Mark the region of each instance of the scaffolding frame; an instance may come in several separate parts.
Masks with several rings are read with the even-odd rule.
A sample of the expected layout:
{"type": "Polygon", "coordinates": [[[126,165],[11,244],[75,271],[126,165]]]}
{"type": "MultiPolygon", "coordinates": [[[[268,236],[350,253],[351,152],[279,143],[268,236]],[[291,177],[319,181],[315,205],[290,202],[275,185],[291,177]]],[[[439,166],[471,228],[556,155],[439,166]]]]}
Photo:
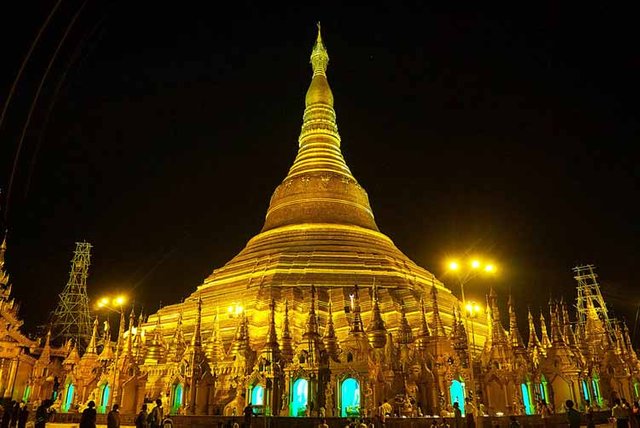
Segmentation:
{"type": "Polygon", "coordinates": [[[86,287],[91,257],[91,244],[87,242],[76,242],[76,246],[71,264],[69,279],[63,291],[59,295],[58,305],[52,315],[51,327],[52,339],[58,341],[74,340],[80,349],[84,349],[91,336],[92,328],[91,318],[89,310],[89,300],[86,287]]]}
{"type": "Polygon", "coordinates": [[[578,282],[577,291],[577,301],[576,306],[578,317],[578,323],[582,325],[586,324],[589,301],[594,308],[598,316],[603,322],[609,334],[613,334],[615,320],[609,317],[608,310],[600,289],[600,286],[597,280],[598,276],[595,272],[596,267],[592,264],[573,267],[574,279],[578,282]]]}

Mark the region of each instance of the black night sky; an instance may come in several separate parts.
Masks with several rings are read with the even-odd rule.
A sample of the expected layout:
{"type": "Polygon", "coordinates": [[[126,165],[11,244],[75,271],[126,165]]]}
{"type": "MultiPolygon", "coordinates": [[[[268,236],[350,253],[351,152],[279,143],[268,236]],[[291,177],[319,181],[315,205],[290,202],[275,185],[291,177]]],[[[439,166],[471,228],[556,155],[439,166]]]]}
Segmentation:
{"type": "MultiPolygon", "coordinates": [[[[444,274],[444,261],[453,254],[486,254],[501,267],[496,279],[469,282],[468,293],[480,300],[492,282],[504,302],[510,289],[520,307],[522,328],[527,304],[536,312],[552,298],[576,299],[571,269],[575,264],[596,263],[604,294],[617,315],[632,322],[639,302],[640,217],[636,147],[639,135],[638,82],[640,67],[637,26],[630,12],[600,2],[598,8],[517,4],[494,10],[430,7],[420,2],[350,2],[348,7],[324,1],[285,7],[244,2],[148,2],[89,0],[61,2],[27,64],[0,132],[0,180],[3,214],[7,214],[8,184],[19,138],[40,80],[65,31],[69,30],[47,77],[23,141],[8,208],[9,248],[6,261],[28,330],[45,322],[67,280],[74,242],[85,239],[95,245],[88,291],[93,299],[112,289],[126,291],[149,312],[187,296],[213,270],[232,258],[261,227],[272,190],[281,182],[294,158],[310,73],[308,60],[319,19],[330,59],[329,72],[345,157],[358,181],[367,189],[379,227],[413,260],[435,273],[457,292],[454,282],[444,274]]],[[[1,11],[0,99],[4,101],[24,57],[55,1],[24,2],[17,10],[1,11]]]]}

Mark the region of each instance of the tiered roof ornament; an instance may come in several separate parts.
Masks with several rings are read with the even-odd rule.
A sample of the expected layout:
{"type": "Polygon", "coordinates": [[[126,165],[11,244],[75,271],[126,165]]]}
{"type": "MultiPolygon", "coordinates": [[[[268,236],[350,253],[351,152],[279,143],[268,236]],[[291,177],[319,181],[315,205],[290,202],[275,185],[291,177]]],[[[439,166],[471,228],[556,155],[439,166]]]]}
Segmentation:
{"type": "Polygon", "coordinates": [[[328,304],[328,314],[327,323],[323,337],[323,341],[325,348],[330,356],[333,360],[337,360],[340,352],[338,340],[335,330],[332,307],[332,300],[330,296],[328,304]]]}
{"type": "Polygon", "coordinates": [[[183,357],[187,347],[186,341],[184,337],[183,324],[183,311],[181,307],[176,324],[176,328],[175,333],[173,339],[169,348],[167,357],[168,361],[175,362],[181,361],[182,357],[183,357]]]}
{"type": "Polygon", "coordinates": [[[293,361],[294,352],[293,347],[293,340],[290,329],[289,324],[289,309],[288,300],[285,300],[285,311],[283,323],[282,342],[281,356],[284,362],[289,362],[293,361]]]}
{"type": "Polygon", "coordinates": [[[384,321],[382,317],[379,305],[378,290],[377,286],[374,284],[372,296],[372,314],[370,322],[366,330],[368,339],[371,346],[376,349],[380,349],[384,348],[387,340],[387,332],[384,321]]]}
{"type": "Polygon", "coordinates": [[[547,329],[546,322],[544,316],[541,311],[540,316],[541,340],[542,348],[546,350],[547,349],[551,347],[551,341],[548,334],[547,329]]]}
{"type": "Polygon", "coordinates": [[[414,342],[413,332],[411,326],[410,326],[406,316],[406,309],[403,301],[401,304],[400,311],[401,315],[400,328],[397,341],[399,345],[408,345],[414,342]]]}
{"type": "Polygon", "coordinates": [[[421,327],[417,339],[418,348],[423,351],[427,349],[428,343],[431,336],[431,332],[427,322],[426,315],[424,300],[421,298],[421,327]]]}
{"type": "Polygon", "coordinates": [[[440,337],[446,337],[446,334],[444,326],[440,317],[439,309],[438,304],[438,300],[437,296],[438,292],[437,288],[434,284],[431,289],[432,304],[433,314],[433,336],[440,337]]]}
{"type": "Polygon", "coordinates": [[[509,336],[512,348],[519,351],[524,351],[525,349],[523,340],[519,330],[517,322],[517,318],[514,307],[513,302],[512,296],[510,294],[508,302],[509,317],[510,321],[509,328],[509,336]]]}

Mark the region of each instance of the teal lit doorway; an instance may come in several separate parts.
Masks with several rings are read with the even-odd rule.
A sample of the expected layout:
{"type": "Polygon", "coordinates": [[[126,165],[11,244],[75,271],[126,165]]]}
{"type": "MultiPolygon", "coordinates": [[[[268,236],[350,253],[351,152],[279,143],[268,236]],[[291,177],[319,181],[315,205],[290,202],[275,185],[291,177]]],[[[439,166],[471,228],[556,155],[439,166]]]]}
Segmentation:
{"type": "Polygon", "coordinates": [[[465,386],[466,385],[462,381],[455,379],[451,382],[450,391],[450,396],[452,405],[457,402],[462,413],[464,415],[465,386]]]}
{"type": "Polygon", "coordinates": [[[358,381],[353,378],[347,378],[342,382],[341,389],[341,417],[355,417],[360,416],[360,386],[358,381]]]}
{"type": "Polygon", "coordinates": [[[181,407],[183,403],[184,387],[181,383],[174,386],[173,403],[171,411],[172,414],[178,414],[181,407]]]}
{"type": "Polygon", "coordinates": [[[98,411],[101,413],[106,413],[108,407],[109,401],[110,391],[110,387],[108,383],[107,383],[102,386],[102,390],[100,404],[98,411]]]}
{"type": "Polygon", "coordinates": [[[73,384],[68,384],[67,387],[66,391],[64,404],[62,410],[64,412],[68,412],[70,408],[73,401],[74,393],[74,389],[75,389],[73,384]]]}
{"type": "Polygon", "coordinates": [[[308,401],[308,380],[300,378],[295,381],[293,385],[291,406],[290,407],[291,416],[300,417],[304,417],[307,409],[308,401]]]}
{"type": "Polygon", "coordinates": [[[264,405],[264,387],[260,385],[257,385],[252,388],[251,397],[251,401],[252,405],[256,406],[260,406],[264,405]]]}

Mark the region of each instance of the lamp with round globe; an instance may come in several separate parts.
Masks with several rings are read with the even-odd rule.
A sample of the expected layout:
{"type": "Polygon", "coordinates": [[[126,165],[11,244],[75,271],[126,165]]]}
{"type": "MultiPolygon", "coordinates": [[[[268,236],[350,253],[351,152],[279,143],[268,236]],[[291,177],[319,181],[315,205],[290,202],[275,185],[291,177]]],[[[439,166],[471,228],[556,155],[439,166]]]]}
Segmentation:
{"type": "Polygon", "coordinates": [[[460,288],[462,302],[466,305],[466,302],[464,290],[465,285],[480,274],[489,275],[495,274],[497,269],[495,264],[488,262],[484,262],[478,258],[474,258],[464,261],[460,261],[456,259],[450,260],[447,264],[447,271],[455,275],[458,281],[460,288]]]}

